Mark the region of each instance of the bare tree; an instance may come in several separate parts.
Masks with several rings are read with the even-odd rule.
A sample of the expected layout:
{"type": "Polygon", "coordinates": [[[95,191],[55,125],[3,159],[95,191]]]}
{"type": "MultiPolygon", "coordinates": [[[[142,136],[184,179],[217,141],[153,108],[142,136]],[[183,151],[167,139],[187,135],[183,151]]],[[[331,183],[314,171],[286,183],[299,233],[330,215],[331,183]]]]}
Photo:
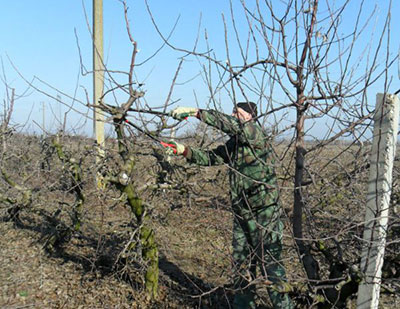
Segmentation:
{"type": "MultiPolygon", "coordinates": [[[[354,194],[353,180],[367,167],[365,161],[340,167],[339,175],[331,174],[340,157],[351,155],[363,157],[368,150],[364,147],[357,147],[368,137],[369,125],[374,109],[374,100],[369,103],[368,96],[373,85],[377,85],[382,92],[388,92],[391,86],[390,69],[399,57],[391,52],[391,3],[383,23],[374,26],[375,9],[368,10],[365,1],[348,1],[332,2],[315,0],[287,1],[246,1],[242,0],[242,12],[234,11],[235,3],[230,1],[230,18],[221,15],[224,26],[225,53],[219,55],[208,43],[209,32],[205,36],[207,51],[200,51],[196,46],[192,49],[172,45],[159,28],[154,17],[153,22],[161,37],[174,50],[186,53],[186,57],[196,57],[201,64],[204,79],[209,90],[209,106],[216,108],[223,106],[223,97],[235,103],[240,99],[257,100],[262,114],[258,120],[269,127],[275,136],[292,136],[284,148],[279,151],[282,164],[283,178],[294,180],[290,189],[293,193],[292,226],[293,236],[299,257],[302,262],[310,291],[323,295],[322,304],[343,307],[347,298],[355,292],[360,275],[352,265],[354,260],[347,261],[343,255],[343,244],[337,241],[338,235],[315,230],[316,218],[305,219],[316,210],[323,199],[320,190],[328,190],[337,197],[346,195],[342,202],[349,202],[347,194],[354,194]],[[342,138],[349,139],[335,157],[328,160],[320,157],[342,138]],[[329,247],[325,244],[331,241],[336,245],[329,247]],[[247,30],[243,31],[243,24],[247,24],[247,30]],[[314,160],[319,160],[322,164],[316,165],[314,160]],[[343,192],[343,185],[350,189],[343,192]],[[337,187],[332,193],[331,186],[337,187]],[[347,178],[347,185],[342,181],[347,178]],[[327,266],[320,263],[327,262],[327,266]]],[[[343,229],[354,229],[358,223],[348,226],[342,221],[343,229]]],[[[337,201],[330,201],[340,208],[348,206],[337,201]]]]}
{"type": "MultiPolygon", "coordinates": [[[[377,84],[384,93],[391,89],[390,68],[399,57],[391,54],[391,26],[390,4],[386,18],[381,25],[373,26],[374,11],[368,11],[364,1],[323,2],[319,0],[259,1],[241,1],[241,11],[236,9],[237,2],[230,1],[229,16],[221,16],[225,31],[220,38],[225,41],[225,50],[220,54],[212,48],[209,37],[216,34],[205,31],[205,50],[200,50],[200,34],[190,48],[172,46],[169,34],[164,36],[148,4],[150,16],[163,41],[161,45],[173,48],[181,57],[171,78],[171,87],[164,101],[153,105],[146,100],[144,86],[136,76],[138,43],[131,32],[126,1],[121,1],[124,9],[128,38],[132,45],[131,59],[126,72],[114,71],[104,64],[106,88],[99,107],[110,117],[106,120],[113,126],[117,140],[111,139],[103,161],[93,166],[104,175],[108,191],[117,188],[118,201],[131,211],[130,233],[113,264],[140,264],[143,268],[144,285],[150,297],[156,298],[158,291],[158,250],[155,231],[150,222],[152,211],[168,204],[168,210],[181,207],[187,201],[188,205],[213,201],[219,207],[226,209],[226,200],[215,192],[205,195],[204,187],[226,186],[223,180],[207,175],[204,183],[192,177],[198,171],[178,161],[169,161],[160,150],[159,143],[174,130],[178,130],[177,139],[185,137],[187,142],[204,148],[220,143],[224,138],[199,126],[195,137],[191,137],[184,124],[170,121],[169,111],[175,103],[172,95],[182,68],[188,59],[198,61],[205,88],[209,91],[209,101],[196,103],[202,108],[222,109],[226,102],[232,105],[241,100],[257,101],[260,113],[257,120],[268,132],[278,155],[281,190],[281,199],[291,223],[291,231],[285,234],[286,255],[295,270],[289,277],[288,285],[283,287],[307,307],[344,307],[347,300],[356,292],[360,274],[356,266],[363,218],[359,211],[364,205],[363,195],[368,161],[370,122],[374,109],[368,98],[372,86],[377,84]],[[135,170],[138,156],[151,157],[155,166],[147,167],[146,173],[135,170]],[[185,201],[177,203],[176,196],[185,201]]],[[[73,183],[69,191],[75,195],[70,211],[73,215],[70,230],[79,231],[84,218],[81,206],[86,199],[86,190],[80,165],[83,159],[64,155],[65,145],[53,144],[73,183]]],[[[44,86],[56,90],[45,82],[36,78],[40,86],[26,80],[31,87],[73,110],[75,104],[98,108],[96,102],[85,101],[57,90],[61,96],[54,96],[40,88],[44,86]]],[[[207,289],[196,282],[199,299],[220,289],[217,287],[207,289]]],[[[30,206],[32,202],[31,190],[24,187],[19,193],[28,198],[21,201],[30,206]]],[[[16,183],[3,171],[3,182],[17,190],[16,183]]],[[[8,102],[14,102],[15,93],[8,87],[8,102]]],[[[392,254],[399,245],[393,237],[392,248],[392,254]]],[[[395,275],[399,273],[386,266],[386,272],[395,275]]],[[[4,203],[13,204],[14,200],[1,197],[4,203]]],[[[10,115],[13,105],[8,103],[6,115],[10,115]]],[[[9,124],[9,117],[4,117],[4,123],[9,124]]],[[[267,281],[255,280],[253,284],[267,281]]],[[[224,286],[223,291],[230,291],[224,286]]]]}

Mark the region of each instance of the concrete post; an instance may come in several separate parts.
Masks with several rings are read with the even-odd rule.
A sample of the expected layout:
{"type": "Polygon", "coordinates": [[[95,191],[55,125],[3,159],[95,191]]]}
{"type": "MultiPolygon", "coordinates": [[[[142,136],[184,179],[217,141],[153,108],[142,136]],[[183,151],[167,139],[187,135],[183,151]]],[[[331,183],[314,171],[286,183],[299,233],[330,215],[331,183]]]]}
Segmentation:
{"type": "Polygon", "coordinates": [[[399,98],[395,95],[385,94],[377,94],[376,112],[374,118],[373,142],[370,163],[370,168],[367,197],[364,233],[363,238],[364,242],[361,257],[361,271],[364,277],[358,289],[357,308],[363,309],[378,308],[382,269],[386,240],[387,227],[388,223],[390,199],[392,186],[392,171],[395,154],[397,137],[399,116],[399,98]]]}
{"type": "MultiPolygon", "coordinates": [[[[94,104],[98,105],[100,99],[103,94],[104,81],[103,48],[103,0],[93,0],[93,96],[94,104]]],[[[99,149],[99,156],[103,156],[104,142],[104,115],[99,108],[94,108],[94,129],[95,135],[99,149]]]]}

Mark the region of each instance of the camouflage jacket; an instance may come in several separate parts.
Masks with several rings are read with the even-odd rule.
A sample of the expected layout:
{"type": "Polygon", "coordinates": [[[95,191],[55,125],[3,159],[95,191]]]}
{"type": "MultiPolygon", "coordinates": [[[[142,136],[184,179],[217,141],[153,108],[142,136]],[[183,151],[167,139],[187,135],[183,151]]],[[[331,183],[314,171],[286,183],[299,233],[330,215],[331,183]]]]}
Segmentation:
{"type": "Polygon", "coordinates": [[[206,151],[189,147],[186,158],[189,162],[205,166],[220,164],[226,163],[229,167],[229,174],[231,190],[231,197],[234,202],[241,199],[246,196],[252,205],[252,207],[259,207],[271,205],[276,205],[278,201],[278,196],[274,166],[273,154],[271,146],[261,127],[253,121],[242,123],[236,118],[213,110],[202,110],[199,112],[200,120],[207,124],[216,128],[227,134],[230,138],[226,143],[212,150],[206,151]]]}

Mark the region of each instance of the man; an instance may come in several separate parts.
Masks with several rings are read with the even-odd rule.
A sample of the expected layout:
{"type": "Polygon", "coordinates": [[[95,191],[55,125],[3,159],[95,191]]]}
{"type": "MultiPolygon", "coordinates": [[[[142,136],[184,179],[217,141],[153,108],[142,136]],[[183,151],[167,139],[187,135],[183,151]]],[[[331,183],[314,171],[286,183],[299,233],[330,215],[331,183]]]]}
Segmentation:
{"type": "Polygon", "coordinates": [[[237,291],[234,298],[234,308],[255,308],[255,285],[251,283],[256,276],[256,265],[260,267],[262,273],[272,284],[268,290],[270,298],[274,308],[293,308],[292,304],[287,294],[279,292],[280,283],[285,280],[285,271],[280,262],[280,258],[282,247],[282,235],[283,225],[280,219],[281,210],[278,199],[278,195],[272,150],[262,129],[253,119],[257,114],[257,105],[252,102],[237,103],[231,116],[212,110],[204,110],[188,107],[178,107],[171,113],[174,118],[180,120],[190,116],[196,117],[203,122],[220,130],[230,136],[229,140],[224,144],[211,151],[206,151],[186,146],[175,142],[163,143],[169,153],[184,156],[189,162],[206,166],[226,163],[229,167],[229,173],[231,192],[231,201],[234,215],[233,234],[233,257],[236,277],[234,284],[237,291]]]}

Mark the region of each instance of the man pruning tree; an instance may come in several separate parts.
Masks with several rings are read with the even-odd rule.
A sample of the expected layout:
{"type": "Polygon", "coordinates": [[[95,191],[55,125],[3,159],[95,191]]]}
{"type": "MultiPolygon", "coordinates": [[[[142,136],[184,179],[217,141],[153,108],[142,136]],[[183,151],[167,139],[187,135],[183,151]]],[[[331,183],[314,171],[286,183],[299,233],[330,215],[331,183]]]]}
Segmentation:
{"type": "Polygon", "coordinates": [[[293,306],[287,294],[279,292],[280,283],[285,280],[285,271],[280,261],[280,257],[282,249],[282,235],[283,225],[280,218],[281,210],[279,199],[271,147],[262,129],[253,119],[257,114],[257,105],[252,102],[237,103],[231,116],[212,110],[205,110],[189,107],[179,107],[173,110],[171,114],[175,119],[181,120],[190,116],[196,117],[203,122],[220,130],[231,137],[227,142],[210,151],[192,148],[173,141],[161,144],[171,153],[184,156],[190,163],[206,166],[226,163],[229,167],[229,173],[231,193],[231,201],[234,215],[233,234],[233,257],[236,277],[234,285],[237,290],[234,299],[234,308],[255,308],[255,285],[250,283],[256,276],[256,265],[260,266],[262,274],[272,282],[272,287],[268,289],[269,295],[274,308],[292,308],[293,306]]]}

